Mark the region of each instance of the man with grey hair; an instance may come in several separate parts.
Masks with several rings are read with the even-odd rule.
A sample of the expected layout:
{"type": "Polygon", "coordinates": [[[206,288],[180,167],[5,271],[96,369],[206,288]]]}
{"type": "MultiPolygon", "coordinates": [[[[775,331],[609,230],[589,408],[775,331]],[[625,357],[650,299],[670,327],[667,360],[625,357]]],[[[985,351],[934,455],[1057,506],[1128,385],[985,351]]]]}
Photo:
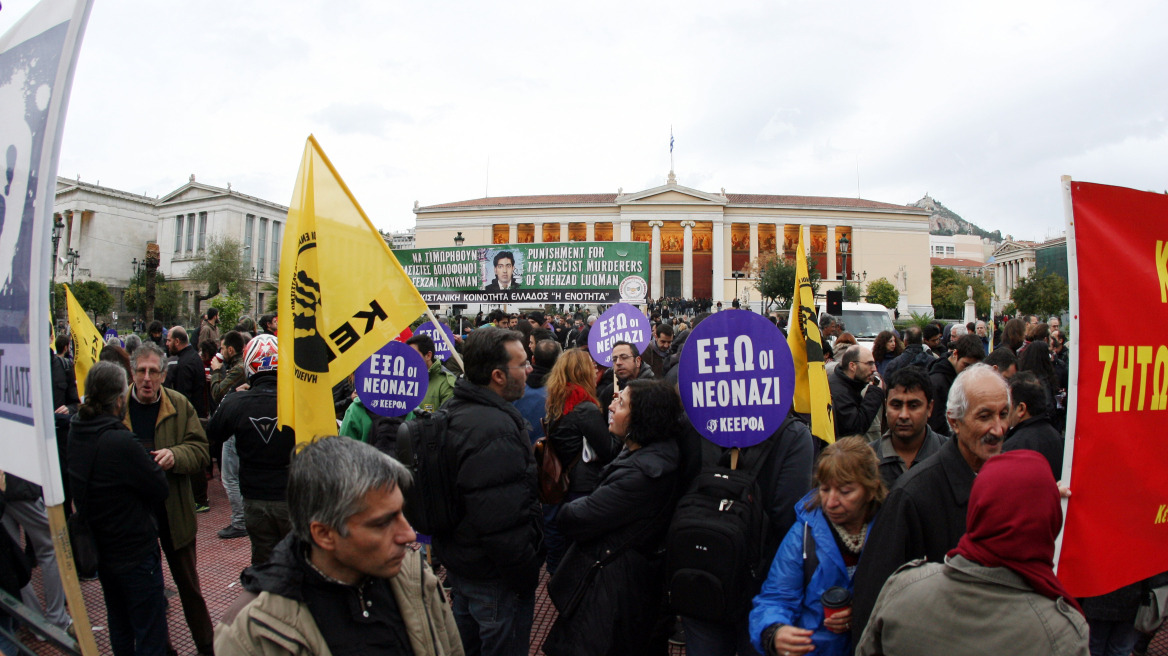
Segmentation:
{"type": "Polygon", "coordinates": [[[216,630],[215,649],[222,654],[341,654],[374,653],[429,655],[464,654],[451,610],[440,590],[438,580],[412,545],[417,536],[403,515],[403,489],[412,484],[408,469],[370,445],[335,435],[307,444],[293,458],[288,476],[287,498],[292,532],[279,543],[268,562],[245,569],[240,578],[244,591],[226,613],[216,630]]]}
{"type": "Polygon", "coordinates": [[[1010,406],[1009,388],[1003,379],[992,367],[980,363],[968,365],[956,378],[948,393],[946,415],[953,437],[935,454],[900,477],[871,527],[854,579],[855,588],[852,629],[854,641],[859,640],[884,582],[901,566],[914,559],[925,558],[932,562],[943,562],[947,552],[955,547],[966,529],[966,514],[969,497],[976,474],[988,459],[999,454],[1007,431],[1010,406]]]}

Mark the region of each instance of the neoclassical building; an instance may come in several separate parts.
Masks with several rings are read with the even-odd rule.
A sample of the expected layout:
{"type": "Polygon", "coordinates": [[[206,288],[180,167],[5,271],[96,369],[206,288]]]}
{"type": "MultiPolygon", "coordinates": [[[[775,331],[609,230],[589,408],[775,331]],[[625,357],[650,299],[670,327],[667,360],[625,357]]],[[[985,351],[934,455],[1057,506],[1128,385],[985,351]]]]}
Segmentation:
{"type": "Polygon", "coordinates": [[[1039,243],[1035,242],[1009,239],[995,250],[992,262],[985,266],[993,274],[995,291],[1003,307],[1011,301],[1013,289],[1034,270],[1044,270],[1068,279],[1066,240],[1065,235],[1039,243]]]}
{"type": "MultiPolygon", "coordinates": [[[[754,280],[733,276],[764,254],[794,257],[800,232],[825,281],[819,292],[841,285],[845,276],[861,283],[883,277],[894,283],[901,293],[900,312],[931,310],[929,212],[915,207],[854,198],[708,192],[679,185],[672,171],[664,185],[638,192],[490,197],[424,206],[415,203],[417,248],[454,246],[459,238],[467,245],[514,243],[633,241],[650,242],[650,297],[700,297],[728,303],[735,297],[736,282],[740,299],[754,280]]],[[[759,295],[751,289],[750,300],[758,307],[759,295]]]]}
{"type": "Polygon", "coordinates": [[[68,178],[57,178],[53,223],[57,225],[55,281],[59,282],[95,280],[105,283],[114,295],[122,326],[130,320],[121,295],[139,266],[144,266],[147,244],[158,243],[161,272],[170,280],[181,283],[183,297],[179,317],[189,321],[197,316],[193,295],[206,293],[205,285],[188,278],[190,269],[205,258],[208,244],[216,237],[234,237],[244,248],[245,266],[250,274],[242,288],[251,306],[264,307],[264,284],[276,282],[288,207],[233,190],[229,184],[224,188],[197,182],[192,174],[187,183],[161,197],[150,197],[68,178]]]}

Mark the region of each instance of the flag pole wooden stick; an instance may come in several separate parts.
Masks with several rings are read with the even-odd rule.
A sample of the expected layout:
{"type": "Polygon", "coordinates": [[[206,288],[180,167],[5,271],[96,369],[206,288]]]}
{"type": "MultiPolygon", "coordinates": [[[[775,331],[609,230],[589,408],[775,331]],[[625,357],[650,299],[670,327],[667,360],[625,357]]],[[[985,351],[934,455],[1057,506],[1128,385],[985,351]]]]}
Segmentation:
{"type": "Polygon", "coordinates": [[[450,340],[445,331],[428,306],[426,306],[425,314],[434,325],[437,333],[441,334],[441,338],[450,342],[451,355],[461,369],[465,372],[465,367],[454,343],[450,340]]]}
{"type": "Polygon", "coordinates": [[[72,618],[79,649],[84,656],[95,656],[99,654],[88,617],[84,599],[79,583],[68,536],[67,527],[63,505],[53,505],[46,508],[59,572],[72,618]]]}

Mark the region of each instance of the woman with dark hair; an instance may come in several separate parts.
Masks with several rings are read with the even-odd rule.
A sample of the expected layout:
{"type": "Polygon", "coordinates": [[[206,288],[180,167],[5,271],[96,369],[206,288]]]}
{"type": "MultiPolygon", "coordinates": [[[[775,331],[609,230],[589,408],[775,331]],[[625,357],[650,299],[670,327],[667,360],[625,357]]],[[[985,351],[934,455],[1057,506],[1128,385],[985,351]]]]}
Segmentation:
{"type": "Polygon", "coordinates": [[[660,608],[663,570],[663,541],[677,497],[679,451],[675,437],[680,431],[681,402],[674,388],[664,381],[634,380],[611,403],[608,430],[626,443],[618,457],[603,470],[599,486],[590,494],[562,506],[556,521],[564,536],[574,541],[547,589],[560,613],[542,649],[549,655],[647,654],[660,608]]]}
{"type": "Polygon", "coordinates": [[[86,375],[86,399],[71,423],[67,451],[67,472],[77,508],[92,531],[98,555],[98,574],[107,611],[110,643],[115,656],[163,655],[167,646],[166,606],[156,517],[168,495],[168,484],[163,471],[122,422],[126,410],[127,380],[120,364],[106,361],[96,363],[86,375]]]}
{"type": "Polygon", "coordinates": [[[824,449],[816,467],[815,486],[796,506],[796,521],[779,547],[766,580],[754,603],[749,619],[751,641],[761,654],[804,654],[811,650],[818,656],[852,654],[850,601],[847,609],[826,619],[823,600],[824,592],[840,588],[850,595],[853,589],[853,578],[872,519],[887,495],[887,490],[879,473],[876,453],[860,437],[849,437],[835,442],[824,449]],[[814,571],[807,577],[808,563],[814,563],[814,571]]]}
{"type": "MultiPolygon", "coordinates": [[[[564,502],[569,502],[586,495],[594,490],[599,482],[601,469],[614,459],[622,448],[609,432],[595,392],[595,367],[592,358],[583,350],[571,349],[559,356],[547,377],[546,424],[545,433],[562,465],[568,469],[569,483],[564,502]]],[[[545,506],[545,543],[547,547],[547,567],[552,576],[568,547],[556,525],[555,517],[562,505],[545,506]]]]}
{"type": "Polygon", "coordinates": [[[133,375],[131,367],[130,356],[121,346],[114,344],[108,344],[102,348],[99,354],[99,361],[110,362],[120,365],[126,373],[127,380],[131,380],[133,375]]]}
{"type": "Polygon", "coordinates": [[[1057,401],[1062,392],[1050,354],[1048,343],[1044,341],[1032,341],[1019,353],[1018,372],[1028,371],[1033,373],[1043,385],[1046,393],[1047,407],[1046,416],[1056,428],[1061,428],[1065,421],[1060,421],[1061,410],[1057,401]]]}
{"type": "Polygon", "coordinates": [[[885,331],[879,333],[873,342],[872,351],[873,359],[875,360],[878,372],[882,379],[885,375],[885,370],[889,362],[902,353],[904,349],[904,345],[899,339],[897,334],[893,331],[885,331]]]}

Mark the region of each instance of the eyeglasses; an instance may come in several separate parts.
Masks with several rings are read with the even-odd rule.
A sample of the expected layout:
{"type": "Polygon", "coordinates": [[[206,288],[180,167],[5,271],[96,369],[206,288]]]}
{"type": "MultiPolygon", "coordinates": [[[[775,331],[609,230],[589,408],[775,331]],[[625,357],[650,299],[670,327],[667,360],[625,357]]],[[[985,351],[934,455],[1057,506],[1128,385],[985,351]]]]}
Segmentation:
{"type": "Polygon", "coordinates": [[[863,362],[860,363],[863,364],[867,366],[875,366],[877,363],[873,360],[869,361],[863,362]]]}
{"type": "Polygon", "coordinates": [[[625,354],[627,355],[613,356],[613,361],[617,361],[622,362],[634,360],[634,356],[625,354]]]}
{"type": "Polygon", "coordinates": [[[135,371],[135,375],[144,376],[155,377],[161,377],[163,372],[159,369],[144,369],[140,368],[135,371]]]}

